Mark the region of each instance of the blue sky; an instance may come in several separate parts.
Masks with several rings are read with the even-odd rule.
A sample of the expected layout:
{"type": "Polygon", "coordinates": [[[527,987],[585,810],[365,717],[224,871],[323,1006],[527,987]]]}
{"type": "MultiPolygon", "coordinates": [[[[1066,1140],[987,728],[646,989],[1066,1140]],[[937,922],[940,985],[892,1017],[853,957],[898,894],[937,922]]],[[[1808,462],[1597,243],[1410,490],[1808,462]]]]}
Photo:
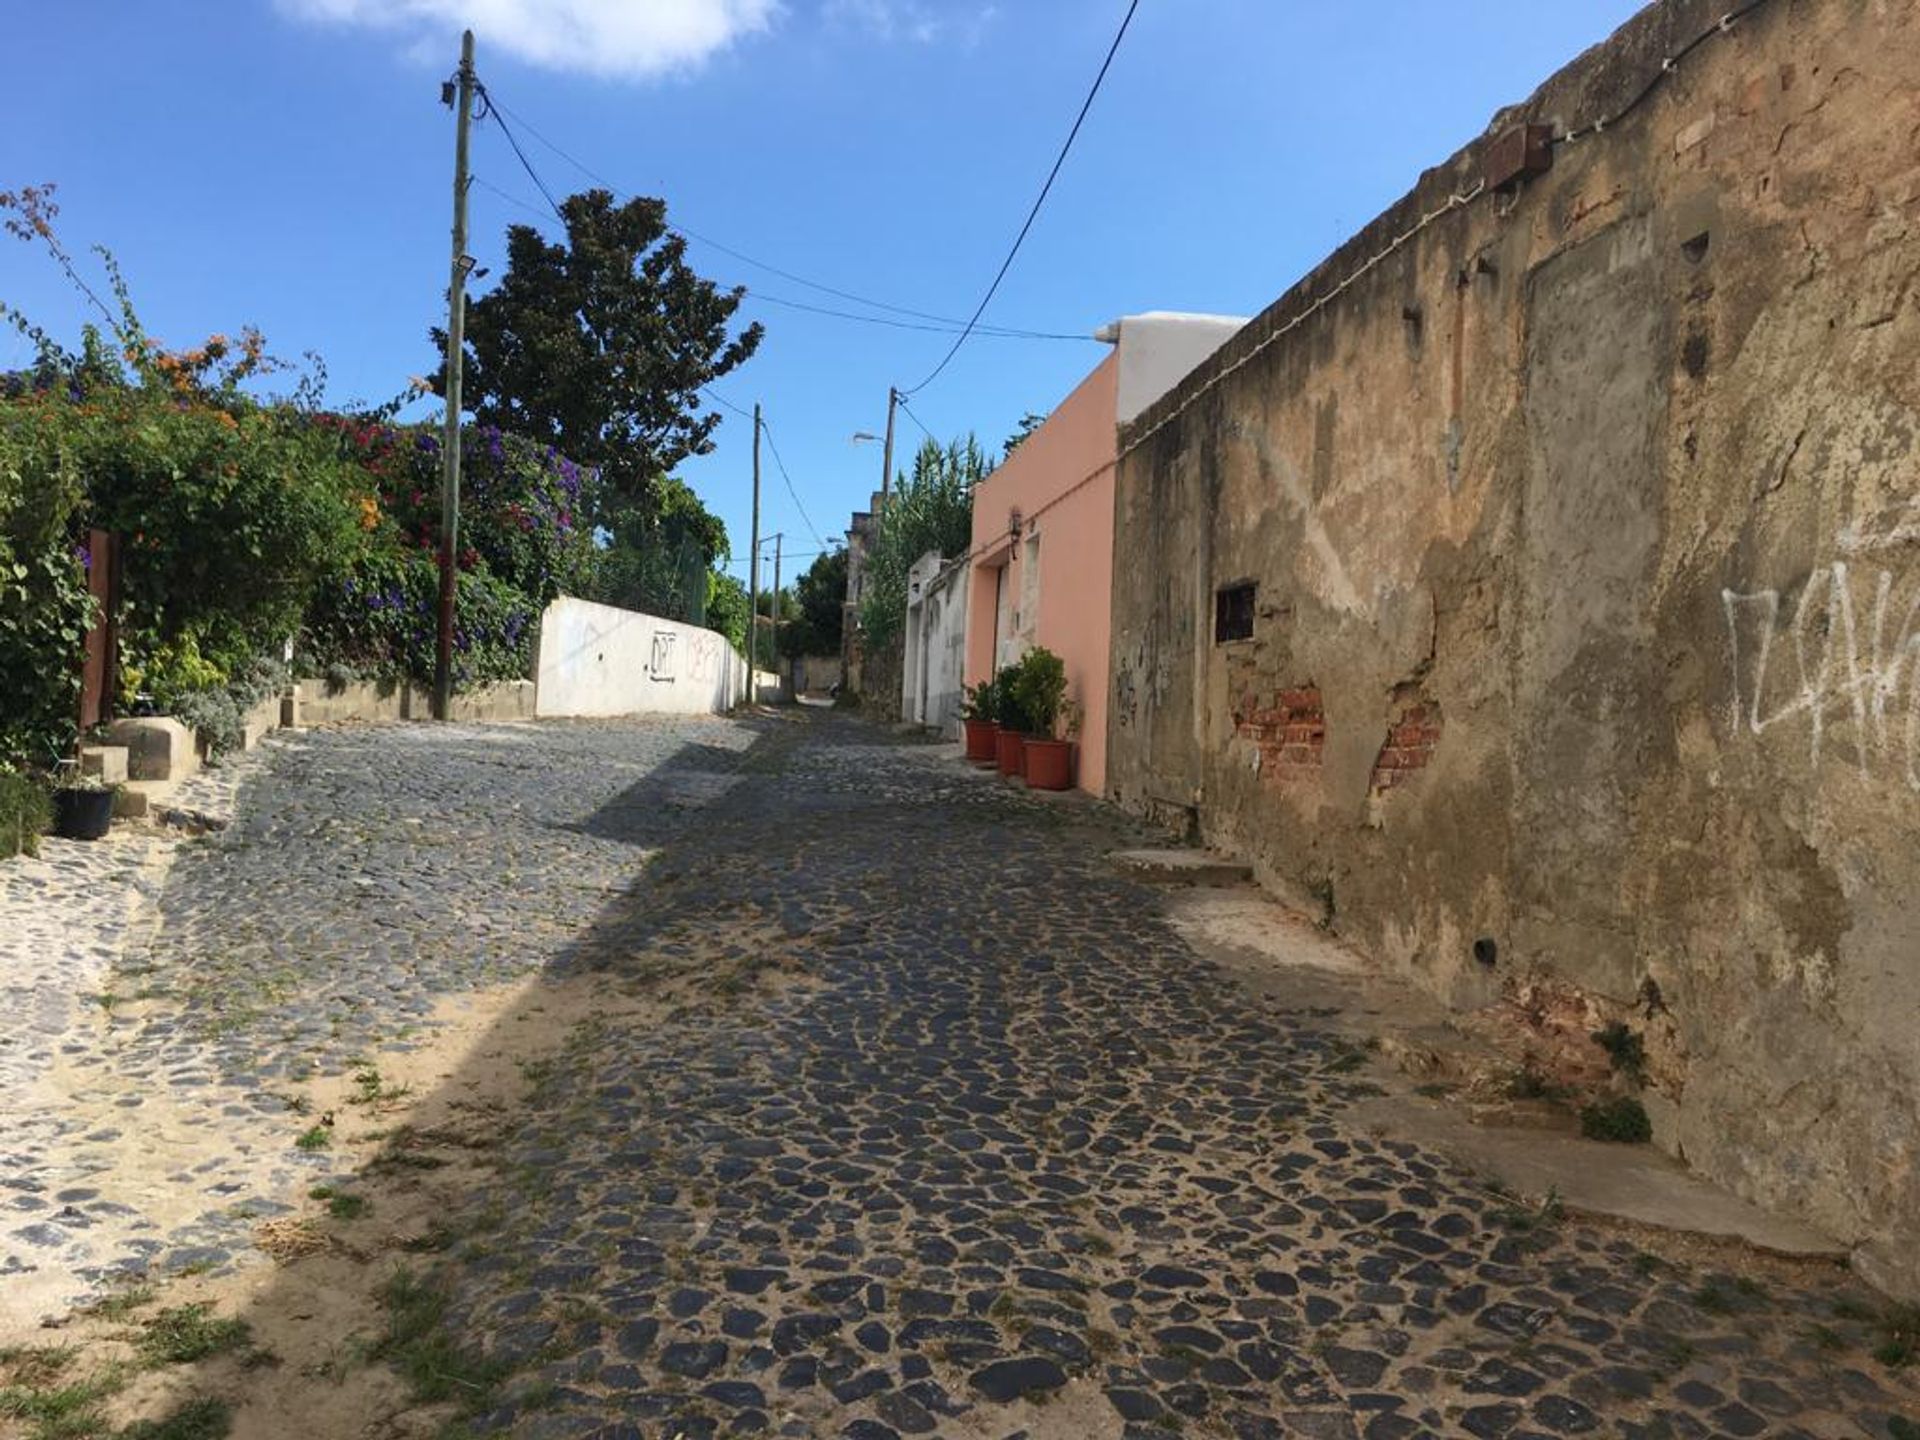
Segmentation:
{"type": "MultiPolygon", "coordinates": [[[[7,22],[10,121],[0,132],[0,189],[57,181],[69,246],[108,244],[123,262],[150,332],[175,345],[257,323],[277,353],[324,355],[335,401],[385,399],[432,365],[426,334],[445,286],[453,127],[437,86],[454,65],[462,19],[478,31],[478,68],[499,101],[621,190],[664,196],[674,221],[757,258],[829,285],[944,316],[969,315],[1023,218],[1124,11],[1124,0],[204,0],[129,5],[120,0],[16,1],[7,22]]],[[[1471,0],[1456,6],[1388,0],[1365,7],[1290,0],[1145,0],[1074,151],[987,321],[1007,326],[1077,333],[1147,308],[1254,314],[1487,120],[1634,12],[1632,0],[1471,0]]],[[[952,337],[844,321],[750,300],[769,333],[757,356],[715,388],[744,407],[762,401],[800,504],[767,459],[762,530],[785,532],[789,575],[840,534],[880,478],[878,448],[848,438],[883,426],[887,385],[913,386],[940,360],[952,337]]],[[[1026,410],[1049,410],[1105,353],[1093,343],[976,338],[911,407],[941,437],[973,429],[995,450],[1026,410]]],[[[728,418],[715,452],[681,471],[727,523],[737,557],[747,552],[750,423],[728,418]]],[[[0,249],[0,295],[63,336],[76,332],[83,309],[37,254],[12,241],[0,249]]],[[[829,307],[859,309],[696,243],[692,262],[710,277],[829,307]]],[[[540,200],[495,125],[478,127],[474,174],[525,203],[540,200]]],[[[473,254],[497,267],[507,223],[538,218],[481,185],[473,191],[473,254]]],[[[561,195],[590,184],[565,158],[522,135],[548,186],[561,195]]],[[[0,340],[0,369],[29,358],[12,334],[0,340]]],[[[920,433],[902,416],[902,449],[920,433]]]]}

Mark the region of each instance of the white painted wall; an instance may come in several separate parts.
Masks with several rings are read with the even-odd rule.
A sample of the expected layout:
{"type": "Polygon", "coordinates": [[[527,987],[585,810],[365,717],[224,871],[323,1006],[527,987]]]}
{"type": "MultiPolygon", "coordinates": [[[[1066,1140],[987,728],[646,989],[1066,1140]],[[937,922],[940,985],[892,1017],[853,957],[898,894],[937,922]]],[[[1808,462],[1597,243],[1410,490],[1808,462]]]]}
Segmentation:
{"type": "MultiPolygon", "coordinates": [[[[747,669],[745,659],[717,632],[679,622],[562,596],[551,603],[542,616],[537,665],[536,714],[540,717],[600,717],[650,713],[701,714],[725,712],[746,699],[747,669]]],[[[756,677],[756,699],[777,699],[780,686],[777,675],[763,672],[756,677]]]]}
{"type": "Polygon", "coordinates": [[[970,566],[964,562],[945,567],[939,552],[928,552],[910,570],[902,703],[902,716],[951,738],[958,737],[962,693],[970,566]]]}
{"type": "Polygon", "coordinates": [[[1116,405],[1116,424],[1127,424],[1180,381],[1247,323],[1247,318],[1157,311],[1123,317],[1095,333],[1098,339],[1117,345],[1119,357],[1116,405]]]}

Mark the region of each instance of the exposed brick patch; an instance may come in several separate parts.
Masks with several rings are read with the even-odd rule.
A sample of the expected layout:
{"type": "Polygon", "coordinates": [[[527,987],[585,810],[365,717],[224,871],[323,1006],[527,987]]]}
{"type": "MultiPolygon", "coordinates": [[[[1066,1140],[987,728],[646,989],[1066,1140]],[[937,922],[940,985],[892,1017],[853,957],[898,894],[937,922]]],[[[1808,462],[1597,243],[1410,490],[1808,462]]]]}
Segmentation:
{"type": "Polygon", "coordinates": [[[1309,685],[1276,691],[1271,704],[1263,706],[1253,689],[1243,692],[1233,714],[1236,736],[1251,741],[1259,748],[1261,775],[1270,782],[1277,783],[1290,779],[1317,776],[1322,763],[1325,739],[1325,718],[1321,691],[1309,685]]]}
{"type": "Polygon", "coordinates": [[[1417,694],[1404,698],[1396,697],[1386,737],[1374,763],[1370,787],[1377,794],[1406,783],[1414,773],[1427,765],[1442,734],[1443,724],[1439,705],[1417,694]]]}

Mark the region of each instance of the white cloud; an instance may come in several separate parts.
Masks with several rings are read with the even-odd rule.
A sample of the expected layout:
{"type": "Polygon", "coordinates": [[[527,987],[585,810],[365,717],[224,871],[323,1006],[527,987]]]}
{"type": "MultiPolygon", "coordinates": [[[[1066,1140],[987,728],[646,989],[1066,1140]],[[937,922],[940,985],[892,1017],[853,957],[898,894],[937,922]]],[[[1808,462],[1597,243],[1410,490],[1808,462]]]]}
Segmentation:
{"type": "Polygon", "coordinates": [[[884,40],[903,39],[924,44],[946,42],[968,50],[977,45],[997,15],[997,4],[959,5],[947,0],[935,5],[923,0],[828,0],[823,12],[830,22],[866,30],[884,40]]]}
{"type": "Polygon", "coordinates": [[[277,0],[282,11],[311,21],[368,27],[394,32],[411,52],[429,46],[450,57],[457,54],[458,33],[464,26],[474,30],[482,55],[495,50],[545,68],[612,78],[650,78],[696,66],[742,37],[766,30],[780,6],[780,0],[277,0]]]}

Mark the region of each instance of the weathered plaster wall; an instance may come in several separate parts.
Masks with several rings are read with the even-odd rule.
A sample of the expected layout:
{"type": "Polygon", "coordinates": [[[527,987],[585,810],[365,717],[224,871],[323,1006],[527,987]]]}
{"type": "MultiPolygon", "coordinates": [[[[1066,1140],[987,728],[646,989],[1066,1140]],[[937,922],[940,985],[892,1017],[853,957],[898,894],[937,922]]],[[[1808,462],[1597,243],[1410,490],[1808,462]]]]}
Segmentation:
{"type": "Polygon", "coordinates": [[[959,736],[970,567],[961,559],[948,564],[936,550],[921,557],[909,571],[901,717],[953,739],[959,736]]]}
{"type": "MultiPolygon", "coordinates": [[[[1483,143],[1441,166],[1123,433],[1118,477],[1109,791],[1139,809],[1190,807],[1207,839],[1239,850],[1349,933],[1464,1005],[1529,974],[1568,980],[1648,1035],[1659,1139],[1732,1188],[1859,1244],[1862,1269],[1894,1289],[1920,1286],[1920,837],[1920,16],[1912,0],[1774,0],[1697,48],[1624,119],[1557,149],[1552,170],[1512,195],[1467,195],[1482,171],[1483,143]],[[1215,644],[1215,589],[1257,583],[1253,637],[1215,644]],[[1315,304],[1382,251],[1387,255],[1326,305],[1315,304]]],[[[1677,0],[1654,5],[1489,128],[1532,119],[1563,133],[1614,113],[1727,7],[1677,0]]]]}
{"type": "MultiPolygon", "coordinates": [[[[536,710],[539,717],[600,717],[647,713],[723,713],[747,698],[747,660],[717,632],[657,617],[562,596],[543,613],[537,659],[536,710]]],[[[770,672],[757,672],[756,698],[769,702],[779,697],[780,677],[770,672]]]]}

